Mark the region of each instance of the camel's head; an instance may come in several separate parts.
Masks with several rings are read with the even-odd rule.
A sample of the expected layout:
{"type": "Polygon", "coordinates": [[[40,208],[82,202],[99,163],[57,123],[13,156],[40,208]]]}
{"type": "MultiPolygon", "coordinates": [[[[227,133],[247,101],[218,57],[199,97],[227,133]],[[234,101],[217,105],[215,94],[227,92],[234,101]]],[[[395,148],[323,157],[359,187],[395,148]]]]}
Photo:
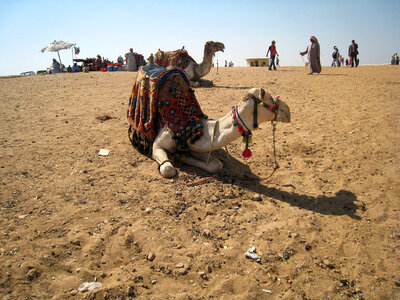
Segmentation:
{"type": "Polygon", "coordinates": [[[263,107],[260,109],[258,109],[258,114],[259,122],[270,121],[274,121],[288,123],[290,122],[290,110],[287,104],[279,99],[279,96],[276,97],[276,100],[267,92],[262,88],[251,88],[248,93],[249,98],[253,99],[257,105],[261,105],[263,107]]]}
{"type": "Polygon", "coordinates": [[[218,51],[220,51],[224,52],[225,47],[223,43],[211,41],[207,41],[205,45],[205,51],[212,54],[218,51]]]}

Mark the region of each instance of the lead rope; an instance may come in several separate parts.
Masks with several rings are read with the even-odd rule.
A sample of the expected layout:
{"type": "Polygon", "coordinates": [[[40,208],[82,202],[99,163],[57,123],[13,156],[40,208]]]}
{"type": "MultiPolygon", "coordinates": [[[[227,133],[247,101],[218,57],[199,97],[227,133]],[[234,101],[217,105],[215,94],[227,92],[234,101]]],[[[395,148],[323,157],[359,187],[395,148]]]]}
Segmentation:
{"type": "Polygon", "coordinates": [[[261,178],[260,181],[264,181],[270,179],[276,171],[277,170],[280,168],[279,164],[277,163],[276,154],[276,140],[275,136],[277,122],[275,121],[271,121],[273,136],[273,145],[274,163],[275,165],[272,172],[269,176],[265,178],[261,178]]]}
{"type": "Polygon", "coordinates": [[[303,56],[301,55],[305,68],[306,72],[308,72],[308,66],[305,61],[303,56]]]}
{"type": "Polygon", "coordinates": [[[216,74],[212,80],[210,81],[214,82],[217,78],[219,74],[218,75],[219,69],[219,63],[218,56],[218,52],[215,52],[214,56],[216,56],[216,74]]]}

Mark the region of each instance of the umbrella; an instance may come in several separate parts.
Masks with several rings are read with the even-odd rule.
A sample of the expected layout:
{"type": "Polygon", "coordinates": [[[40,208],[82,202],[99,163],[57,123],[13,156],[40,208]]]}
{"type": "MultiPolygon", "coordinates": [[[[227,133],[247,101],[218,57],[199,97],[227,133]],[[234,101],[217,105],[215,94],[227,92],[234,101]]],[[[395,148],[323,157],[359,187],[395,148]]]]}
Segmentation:
{"type": "Polygon", "coordinates": [[[59,50],[68,49],[75,45],[75,43],[69,43],[62,41],[54,41],[47,46],[41,49],[42,54],[44,51],[57,52],[60,62],[61,67],[62,65],[61,59],[60,57],[59,50]]]}

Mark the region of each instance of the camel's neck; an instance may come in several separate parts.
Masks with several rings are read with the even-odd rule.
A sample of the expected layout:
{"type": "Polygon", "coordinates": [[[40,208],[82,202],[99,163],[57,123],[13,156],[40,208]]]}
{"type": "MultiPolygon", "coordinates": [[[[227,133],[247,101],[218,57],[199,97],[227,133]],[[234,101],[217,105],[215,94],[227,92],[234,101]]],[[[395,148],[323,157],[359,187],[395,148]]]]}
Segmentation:
{"type": "MultiPolygon", "coordinates": [[[[231,111],[226,115],[222,118],[218,120],[218,127],[216,132],[214,141],[213,145],[213,149],[218,149],[224,147],[238,138],[241,137],[241,132],[238,131],[238,126],[233,125],[233,112],[231,111]]],[[[247,128],[251,130],[253,129],[253,111],[252,107],[253,101],[244,101],[246,102],[241,102],[237,109],[236,113],[240,116],[239,123],[241,125],[244,127],[243,122],[247,128]]]]}
{"type": "Polygon", "coordinates": [[[213,55],[214,53],[208,50],[206,46],[204,50],[204,54],[203,61],[199,64],[200,70],[200,77],[202,77],[208,74],[210,71],[212,67],[212,61],[213,55]]]}

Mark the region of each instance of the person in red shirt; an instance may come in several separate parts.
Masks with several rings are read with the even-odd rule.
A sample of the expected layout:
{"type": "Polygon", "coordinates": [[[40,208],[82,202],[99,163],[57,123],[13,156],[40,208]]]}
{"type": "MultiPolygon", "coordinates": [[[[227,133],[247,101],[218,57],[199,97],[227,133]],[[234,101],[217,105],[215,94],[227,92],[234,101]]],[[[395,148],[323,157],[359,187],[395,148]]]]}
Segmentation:
{"type": "Polygon", "coordinates": [[[266,57],[267,55],[267,58],[269,53],[270,55],[270,62],[268,70],[272,70],[272,66],[273,67],[275,71],[276,69],[275,60],[275,56],[279,56],[279,54],[277,52],[275,44],[276,43],[274,39],[271,43],[271,44],[268,49],[266,57]]]}

